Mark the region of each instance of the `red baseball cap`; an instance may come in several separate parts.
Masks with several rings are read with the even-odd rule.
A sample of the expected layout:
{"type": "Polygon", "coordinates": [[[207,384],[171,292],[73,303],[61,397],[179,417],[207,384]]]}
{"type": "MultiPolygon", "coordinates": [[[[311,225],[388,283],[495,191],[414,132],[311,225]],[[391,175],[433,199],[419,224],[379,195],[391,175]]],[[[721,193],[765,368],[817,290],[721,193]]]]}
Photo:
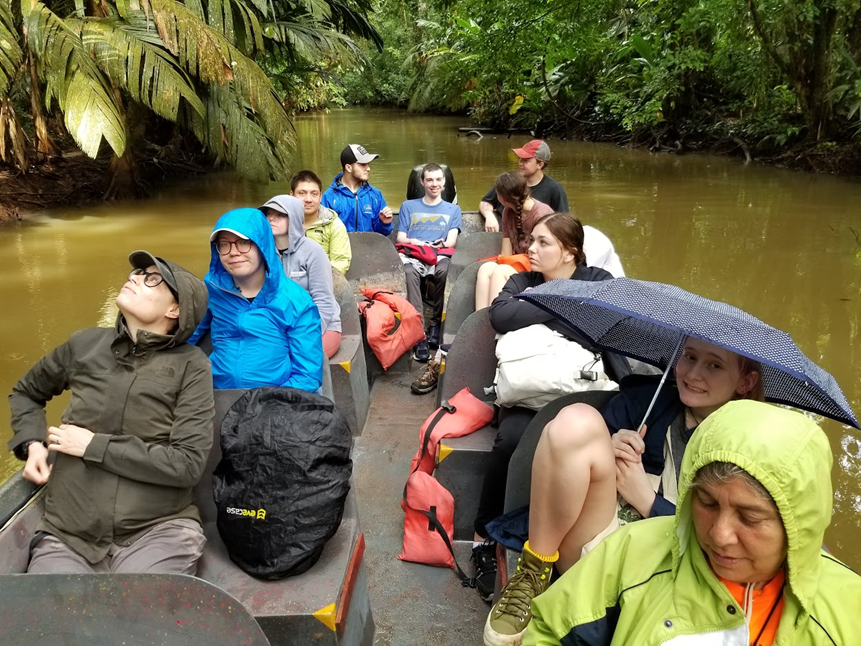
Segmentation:
{"type": "Polygon", "coordinates": [[[521,148],[511,150],[520,158],[523,159],[535,158],[545,162],[549,161],[551,157],[550,147],[542,140],[532,140],[521,148]]]}

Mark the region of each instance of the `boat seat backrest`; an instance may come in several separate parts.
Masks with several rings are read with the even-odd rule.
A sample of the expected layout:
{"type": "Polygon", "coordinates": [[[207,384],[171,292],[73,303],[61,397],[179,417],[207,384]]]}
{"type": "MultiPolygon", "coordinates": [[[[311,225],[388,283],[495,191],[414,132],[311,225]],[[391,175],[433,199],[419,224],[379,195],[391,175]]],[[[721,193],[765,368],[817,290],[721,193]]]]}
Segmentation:
{"type": "Polygon", "coordinates": [[[405,296],[406,291],[403,264],[391,240],[384,236],[376,233],[356,232],[350,232],[349,236],[352,249],[352,256],[351,265],[346,277],[353,290],[354,294],[360,294],[363,287],[390,290],[405,296]]]}
{"type": "Polygon", "coordinates": [[[474,262],[469,265],[460,273],[453,285],[445,306],[445,318],[442,332],[446,338],[446,342],[451,342],[463,323],[475,310],[475,290],[478,271],[483,262],[474,262]]]}
{"type": "Polygon", "coordinates": [[[459,238],[449,271],[449,280],[457,279],[462,271],[468,266],[480,259],[498,255],[501,248],[502,234],[498,232],[490,232],[480,231],[465,235],[459,238]]]}
{"type": "Polygon", "coordinates": [[[359,314],[356,304],[356,297],[349,283],[344,275],[339,270],[332,268],[334,293],[336,301],[340,308],[340,314],[343,336],[361,335],[361,330],[359,314]]]}
{"type": "Polygon", "coordinates": [[[617,393],[617,391],[587,391],[564,395],[544,406],[532,420],[520,441],[509,463],[507,484],[505,495],[505,512],[510,511],[529,504],[531,483],[532,463],[537,445],[544,427],[553,420],[562,408],[577,403],[585,403],[599,409],[617,393]]]}
{"type": "Polygon", "coordinates": [[[495,332],[490,324],[488,307],[471,314],[460,327],[459,331],[446,357],[445,368],[441,380],[440,397],[446,400],[465,387],[469,387],[471,392],[480,399],[486,400],[483,389],[493,384],[496,369],[495,344],[495,332]]]}

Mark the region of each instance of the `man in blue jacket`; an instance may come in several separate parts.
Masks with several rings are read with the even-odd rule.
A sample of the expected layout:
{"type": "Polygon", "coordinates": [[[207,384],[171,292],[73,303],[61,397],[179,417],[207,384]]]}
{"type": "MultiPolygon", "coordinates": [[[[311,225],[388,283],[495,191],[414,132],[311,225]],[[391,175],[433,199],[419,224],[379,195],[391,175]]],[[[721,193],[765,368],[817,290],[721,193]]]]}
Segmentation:
{"type": "Polygon", "coordinates": [[[392,230],[393,213],[386,204],[381,192],[368,183],[370,164],[379,155],[369,153],[362,145],[350,144],[342,151],[340,159],[343,172],[336,176],[322,198],[322,205],[335,211],[349,232],[375,232],[388,236],[392,230]]]}

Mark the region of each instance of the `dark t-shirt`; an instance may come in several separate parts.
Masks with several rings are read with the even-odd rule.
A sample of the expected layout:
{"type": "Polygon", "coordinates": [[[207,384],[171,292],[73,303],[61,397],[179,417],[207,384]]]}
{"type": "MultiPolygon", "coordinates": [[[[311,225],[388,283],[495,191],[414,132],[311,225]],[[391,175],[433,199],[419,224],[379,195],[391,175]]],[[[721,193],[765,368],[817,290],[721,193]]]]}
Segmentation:
{"type": "MultiPolygon", "coordinates": [[[[530,193],[533,198],[551,207],[556,212],[569,212],[569,206],[565,189],[556,181],[545,174],[541,181],[534,186],[530,187],[530,193]]],[[[492,187],[488,193],[481,200],[492,204],[497,217],[501,217],[502,207],[496,195],[495,187],[492,187]]]]}

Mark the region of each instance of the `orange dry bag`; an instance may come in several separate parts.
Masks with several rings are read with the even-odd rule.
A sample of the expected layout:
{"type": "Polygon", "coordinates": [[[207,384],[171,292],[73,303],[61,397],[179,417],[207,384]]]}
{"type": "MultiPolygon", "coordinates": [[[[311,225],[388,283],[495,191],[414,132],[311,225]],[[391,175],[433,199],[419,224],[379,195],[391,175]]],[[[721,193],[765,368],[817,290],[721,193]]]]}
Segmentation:
{"type": "Polygon", "coordinates": [[[493,416],[493,408],[472,395],[468,388],[464,388],[448,401],[443,403],[424,423],[419,434],[420,446],[412,461],[410,475],[405,486],[401,505],[405,513],[403,548],[399,558],[401,560],[455,569],[465,583],[469,580],[455,560],[451,541],[454,530],[454,500],[450,492],[431,475],[434,465],[439,441],[446,437],[460,437],[476,431],[489,423],[493,416]]]}
{"type": "Polygon", "coordinates": [[[405,352],[411,349],[425,337],[421,316],[405,298],[388,291],[376,291],[371,288],[364,288],[361,293],[369,300],[359,304],[359,310],[366,322],[366,340],[385,371],[392,366],[405,352]],[[395,313],[399,313],[399,325],[395,313]]]}

